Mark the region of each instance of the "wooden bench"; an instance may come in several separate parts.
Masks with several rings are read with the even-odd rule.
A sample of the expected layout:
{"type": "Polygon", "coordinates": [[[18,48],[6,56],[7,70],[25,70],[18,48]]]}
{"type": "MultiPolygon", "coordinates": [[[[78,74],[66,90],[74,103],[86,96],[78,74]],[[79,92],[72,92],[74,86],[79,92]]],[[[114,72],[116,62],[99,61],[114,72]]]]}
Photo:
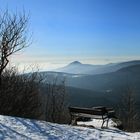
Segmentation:
{"type": "Polygon", "coordinates": [[[87,108],[73,107],[69,107],[69,111],[71,116],[71,123],[72,125],[76,125],[77,123],[77,119],[81,117],[88,118],[101,119],[103,120],[101,128],[105,127],[103,126],[106,121],[106,127],[108,127],[108,125],[109,119],[114,117],[115,115],[115,110],[114,112],[113,108],[108,108],[101,106],[98,107],[87,108]]]}

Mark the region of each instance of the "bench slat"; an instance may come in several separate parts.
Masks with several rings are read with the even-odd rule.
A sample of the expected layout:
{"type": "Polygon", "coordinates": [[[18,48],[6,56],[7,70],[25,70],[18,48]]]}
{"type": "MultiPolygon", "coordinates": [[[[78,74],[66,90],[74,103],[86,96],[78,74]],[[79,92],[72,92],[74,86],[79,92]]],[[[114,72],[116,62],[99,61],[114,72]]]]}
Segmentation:
{"type": "Polygon", "coordinates": [[[104,115],[106,112],[99,109],[87,108],[79,108],[73,107],[69,107],[70,112],[80,113],[84,113],[94,115],[104,115]]]}
{"type": "MultiPolygon", "coordinates": [[[[94,115],[82,113],[73,113],[74,116],[78,117],[82,117],[94,119],[103,119],[101,115],[94,115]]],[[[107,118],[107,115],[104,115],[104,118],[107,118]]]]}

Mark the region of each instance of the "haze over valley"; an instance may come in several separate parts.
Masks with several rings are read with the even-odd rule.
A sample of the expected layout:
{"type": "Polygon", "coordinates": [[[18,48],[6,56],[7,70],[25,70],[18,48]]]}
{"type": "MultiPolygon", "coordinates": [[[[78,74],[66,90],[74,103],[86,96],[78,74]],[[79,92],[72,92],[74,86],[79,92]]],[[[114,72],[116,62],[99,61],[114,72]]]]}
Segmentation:
{"type": "Polygon", "coordinates": [[[134,90],[136,95],[139,98],[135,98],[139,101],[140,97],[139,91],[140,93],[140,85],[139,87],[140,79],[140,60],[136,60],[134,61],[130,61],[117,63],[113,63],[104,65],[95,65],[83,64],[79,61],[75,61],[62,68],[55,69],[54,71],[39,72],[45,77],[46,77],[46,80],[51,82],[56,76],[59,84],[59,80],[65,79],[66,83],[67,91],[68,95],[68,99],[71,105],[84,106],[104,105],[109,106],[111,105],[116,106],[120,101],[126,89],[130,87],[134,90]]]}

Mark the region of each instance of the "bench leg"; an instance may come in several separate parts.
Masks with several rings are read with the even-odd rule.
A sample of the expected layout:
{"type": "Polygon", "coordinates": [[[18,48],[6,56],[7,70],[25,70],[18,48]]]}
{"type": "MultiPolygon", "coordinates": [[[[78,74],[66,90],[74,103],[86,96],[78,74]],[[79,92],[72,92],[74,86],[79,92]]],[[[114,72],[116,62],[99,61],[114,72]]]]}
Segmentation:
{"type": "Polygon", "coordinates": [[[108,128],[109,118],[103,118],[103,122],[101,128],[103,128],[105,127],[103,126],[106,121],[106,127],[105,128],[108,128]]]}
{"type": "Polygon", "coordinates": [[[109,118],[106,119],[108,120],[104,119],[103,118],[103,122],[101,128],[104,128],[104,126],[103,126],[106,121],[106,128],[108,128],[108,126],[109,118]]]}
{"type": "Polygon", "coordinates": [[[77,117],[74,117],[72,114],[71,119],[71,125],[77,125],[77,117]]]}
{"type": "Polygon", "coordinates": [[[77,123],[76,119],[77,118],[73,119],[71,124],[73,125],[77,125],[77,123]]]}
{"type": "Polygon", "coordinates": [[[106,128],[108,128],[108,125],[109,119],[108,117],[106,124],[106,128]]]}
{"type": "Polygon", "coordinates": [[[103,126],[105,122],[104,118],[102,124],[101,128],[105,128],[103,126]]]}

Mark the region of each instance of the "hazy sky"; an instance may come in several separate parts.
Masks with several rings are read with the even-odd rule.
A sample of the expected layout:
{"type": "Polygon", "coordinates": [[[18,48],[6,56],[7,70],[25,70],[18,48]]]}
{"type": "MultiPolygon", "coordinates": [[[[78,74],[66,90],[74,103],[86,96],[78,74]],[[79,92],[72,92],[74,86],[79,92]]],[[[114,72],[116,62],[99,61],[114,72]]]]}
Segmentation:
{"type": "Polygon", "coordinates": [[[20,53],[16,54],[12,60],[17,64],[21,66],[29,64],[30,65],[32,64],[39,65],[41,69],[49,69],[59,67],[76,60],[80,61],[84,63],[97,64],[101,64],[113,62],[125,61],[129,60],[140,59],[140,0],[0,0],[0,10],[7,8],[11,11],[20,11],[25,10],[27,14],[30,14],[30,23],[29,27],[33,34],[33,42],[31,46],[20,53]]]}

